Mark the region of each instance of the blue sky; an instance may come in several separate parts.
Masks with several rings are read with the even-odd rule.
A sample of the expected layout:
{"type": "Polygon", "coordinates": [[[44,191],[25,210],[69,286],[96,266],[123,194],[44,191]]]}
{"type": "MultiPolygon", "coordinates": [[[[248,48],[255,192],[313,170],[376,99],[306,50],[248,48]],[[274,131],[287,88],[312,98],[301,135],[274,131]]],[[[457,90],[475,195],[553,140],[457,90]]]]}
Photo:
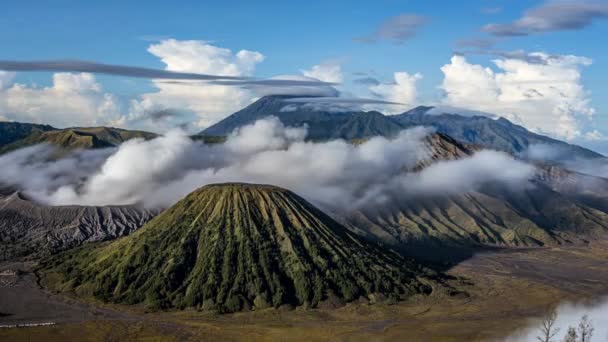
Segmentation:
{"type": "MultiPolygon", "coordinates": [[[[264,61],[256,64],[254,73],[256,77],[294,74],[324,62],[340,65],[345,85],[342,89],[351,92],[353,73],[365,72],[381,82],[391,82],[394,72],[420,73],[423,77],[416,82],[416,104],[442,102],[446,92],[441,86],[445,76],[440,68],[448,63],[455,52],[474,49],[459,45],[460,40],[497,38],[481,28],[490,23],[506,24],[521,18],[525,11],[550,4],[546,1],[513,1],[483,0],[460,2],[434,1],[306,1],[180,1],[179,5],[168,1],[127,2],[123,1],[88,2],[60,1],[9,1],[4,4],[0,20],[0,60],[81,59],[107,63],[157,68],[169,68],[158,57],[146,51],[151,45],[167,39],[204,41],[215,46],[235,51],[246,50],[259,52],[265,56],[264,61]],[[389,19],[404,14],[418,16],[425,20],[408,39],[398,42],[380,38],[370,43],[362,43],[355,38],[371,36],[389,19]]],[[[595,120],[581,125],[581,136],[595,126],[600,132],[607,134],[608,98],[604,95],[605,79],[608,74],[608,48],[604,42],[608,31],[608,23],[602,10],[606,2],[595,2],[599,9],[583,27],[563,29],[556,28],[515,37],[503,37],[492,47],[484,50],[542,52],[552,55],[572,55],[590,58],[593,64],[579,67],[588,106],[595,110],[595,120]]],[[[98,75],[94,79],[108,92],[125,102],[157,88],[150,81],[98,75]]],[[[18,72],[12,82],[42,87],[52,84],[52,74],[41,72],[29,73],[18,72]]],[[[492,61],[497,55],[466,54],[467,63],[497,69],[492,61]]]]}

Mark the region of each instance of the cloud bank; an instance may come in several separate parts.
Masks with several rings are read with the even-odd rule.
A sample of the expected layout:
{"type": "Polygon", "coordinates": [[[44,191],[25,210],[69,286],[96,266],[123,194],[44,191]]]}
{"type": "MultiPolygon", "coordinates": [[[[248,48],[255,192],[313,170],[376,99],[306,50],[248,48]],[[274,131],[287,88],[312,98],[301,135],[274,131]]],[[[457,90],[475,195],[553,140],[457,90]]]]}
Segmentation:
{"type": "Polygon", "coordinates": [[[161,137],[147,141],[137,139],[126,142],[116,150],[82,151],[61,160],[51,159],[52,151],[49,146],[37,146],[0,156],[0,163],[5,166],[0,173],[0,183],[16,186],[31,197],[48,204],[114,205],[139,203],[149,207],[167,207],[197,188],[210,183],[229,182],[267,183],[285,187],[322,206],[345,209],[376,204],[389,196],[404,196],[408,194],[456,193],[474,190],[488,182],[525,183],[534,173],[534,168],[505,154],[491,151],[481,152],[464,160],[439,162],[419,172],[407,172],[431,155],[423,139],[431,131],[421,127],[406,130],[391,140],[381,137],[373,138],[360,145],[354,145],[342,140],[317,143],[305,141],[306,127],[284,127],[277,118],[271,117],[241,128],[233,133],[223,145],[205,145],[193,141],[181,131],[172,131],[161,137]]]}

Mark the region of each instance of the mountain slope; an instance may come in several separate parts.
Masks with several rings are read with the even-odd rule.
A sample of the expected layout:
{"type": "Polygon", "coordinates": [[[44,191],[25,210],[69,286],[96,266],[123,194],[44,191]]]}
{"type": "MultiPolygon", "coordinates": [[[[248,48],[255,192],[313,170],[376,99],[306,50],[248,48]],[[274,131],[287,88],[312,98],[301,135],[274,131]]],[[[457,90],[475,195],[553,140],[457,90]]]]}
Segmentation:
{"type": "Polygon", "coordinates": [[[38,257],[47,255],[91,241],[101,241],[127,235],[142,226],[154,216],[155,212],[130,206],[112,207],[56,206],[44,206],[28,200],[22,194],[15,192],[9,195],[6,190],[0,197],[0,259],[5,260],[18,257],[38,257]]]}
{"type": "Polygon", "coordinates": [[[428,114],[434,107],[420,106],[398,115],[387,116],[375,111],[328,112],[320,108],[304,104],[294,104],[286,101],[293,96],[278,95],[264,97],[203,131],[199,135],[210,136],[226,136],[235,129],[271,115],[279,118],[285,126],[298,126],[307,125],[309,129],[308,138],[312,140],[324,140],[340,138],[349,140],[367,138],[374,136],[393,136],[400,130],[416,126],[425,126],[434,127],[438,132],[449,136],[461,142],[516,154],[523,152],[532,144],[548,144],[559,148],[562,156],[584,158],[604,158],[600,154],[579,146],[573,145],[532,132],[503,118],[497,120],[484,116],[468,116],[448,113],[438,114],[428,114]]]}
{"type": "MultiPolygon", "coordinates": [[[[408,253],[423,257],[445,257],[441,251],[456,248],[468,250],[472,248],[494,246],[533,246],[554,245],[573,242],[580,242],[599,237],[608,233],[608,195],[608,180],[572,172],[556,166],[539,164],[537,173],[527,188],[518,190],[495,184],[489,184],[479,190],[457,195],[410,196],[406,198],[394,197],[381,206],[362,208],[346,213],[339,213],[348,227],[361,230],[408,253]]],[[[420,162],[414,172],[440,161],[470,157],[478,148],[462,144],[440,132],[425,137],[425,145],[429,152],[429,158],[420,162]]]]}
{"type": "Polygon", "coordinates": [[[43,143],[52,144],[67,149],[82,149],[101,148],[118,146],[123,142],[135,138],[151,139],[158,135],[149,132],[128,130],[108,127],[88,127],[86,128],[72,128],[42,132],[35,132],[24,138],[0,148],[0,153],[15,150],[20,148],[43,143]]]}
{"type": "Polygon", "coordinates": [[[378,112],[364,112],[360,111],[352,112],[333,112],[316,109],[302,104],[295,105],[285,101],[294,96],[277,95],[263,97],[252,104],[217,123],[201,132],[200,135],[209,136],[225,136],[229,134],[235,129],[269,116],[277,116],[285,126],[297,126],[308,125],[308,138],[312,140],[343,139],[360,139],[378,135],[389,136],[394,136],[402,129],[401,125],[389,117],[385,116],[378,112]]]}
{"type": "MultiPolygon", "coordinates": [[[[522,192],[510,192],[506,189],[486,189],[459,195],[424,197],[419,197],[406,201],[394,200],[381,208],[351,212],[346,218],[349,224],[369,232],[380,239],[408,252],[416,250],[423,253],[438,254],[445,247],[473,248],[485,246],[542,246],[584,241],[608,233],[608,214],[585,205],[544,187],[540,187],[522,192]]],[[[417,256],[429,257],[429,254],[417,256]]]]}
{"type": "Polygon", "coordinates": [[[287,305],[317,306],[325,302],[348,302],[364,297],[374,301],[383,298],[397,299],[418,293],[428,293],[433,283],[427,279],[422,268],[396,254],[360,239],[332,219],[292,192],[272,186],[245,184],[220,184],[206,186],[192,193],[132,235],[109,244],[78,250],[55,260],[48,265],[63,278],[62,290],[74,289],[77,293],[93,295],[102,300],[127,304],[144,303],[151,308],[181,308],[192,307],[229,312],[287,305]]]}
{"type": "Polygon", "coordinates": [[[375,136],[382,136],[393,137],[398,135],[403,128],[399,123],[380,113],[375,111],[368,112],[362,112],[352,113],[344,123],[334,128],[331,134],[331,139],[343,139],[348,140],[369,138],[375,136]]]}
{"type": "Polygon", "coordinates": [[[48,125],[44,125],[14,122],[4,122],[0,121],[0,147],[14,142],[25,138],[30,135],[34,133],[38,133],[56,130],[56,129],[48,125]]]}
{"type": "Polygon", "coordinates": [[[563,154],[571,157],[576,156],[583,158],[602,158],[602,155],[582,147],[570,144],[538,134],[533,133],[522,127],[502,118],[496,120],[485,116],[467,116],[446,113],[442,114],[427,114],[433,107],[420,106],[402,114],[390,116],[405,127],[422,126],[430,126],[436,128],[438,132],[445,134],[459,141],[501,151],[517,154],[526,150],[530,145],[539,144],[546,144],[558,147],[563,150],[563,154]]]}

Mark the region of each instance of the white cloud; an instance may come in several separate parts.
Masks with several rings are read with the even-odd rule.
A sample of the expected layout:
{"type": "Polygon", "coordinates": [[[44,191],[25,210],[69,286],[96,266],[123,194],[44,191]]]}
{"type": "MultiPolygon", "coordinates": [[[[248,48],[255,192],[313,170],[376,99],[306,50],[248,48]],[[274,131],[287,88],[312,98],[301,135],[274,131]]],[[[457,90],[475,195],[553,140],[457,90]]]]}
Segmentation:
{"type": "Polygon", "coordinates": [[[195,40],[181,41],[173,39],[168,39],[152,45],[147,49],[150,53],[159,58],[166,64],[166,69],[170,71],[220,75],[229,76],[249,76],[253,74],[256,64],[264,61],[264,56],[258,52],[245,50],[241,50],[234,54],[229,49],[217,47],[210,44],[208,42],[195,40]]]}
{"type": "Polygon", "coordinates": [[[580,67],[591,64],[591,59],[575,56],[553,56],[542,53],[530,53],[530,58],[540,62],[534,62],[512,58],[494,59],[494,64],[500,70],[496,72],[489,68],[470,63],[462,56],[453,56],[450,63],[440,68],[445,75],[441,87],[446,93],[444,101],[447,105],[500,114],[511,120],[519,123],[534,131],[570,140],[582,135],[584,121],[590,120],[595,110],[590,107],[588,95],[581,83],[580,67]]]}
{"type": "Polygon", "coordinates": [[[50,124],[59,127],[99,125],[111,124],[120,118],[120,109],[116,99],[113,95],[104,92],[101,86],[92,74],[84,73],[54,73],[52,86],[44,87],[30,86],[18,83],[0,90],[0,111],[6,119],[20,121],[50,124]]]}
{"type": "Polygon", "coordinates": [[[604,134],[597,130],[592,130],[585,133],[585,138],[586,140],[595,141],[603,141],[607,140],[607,138],[604,134]]]}
{"type": "Polygon", "coordinates": [[[14,72],[9,72],[0,70],[0,91],[1,91],[9,86],[12,82],[14,78],[15,74],[14,72]]]}
{"type": "MultiPolygon", "coordinates": [[[[257,85],[257,86],[251,88],[252,92],[257,96],[274,95],[284,95],[307,96],[319,96],[334,97],[339,95],[339,91],[331,85],[289,86],[280,86],[282,87],[257,85]]],[[[317,79],[300,75],[280,75],[269,78],[271,80],[307,81],[319,82],[317,79]]]]}
{"type": "MultiPolygon", "coordinates": [[[[207,127],[235,111],[251,103],[255,96],[251,91],[239,87],[207,84],[198,82],[174,84],[161,81],[154,81],[154,85],[158,88],[158,92],[142,94],[139,100],[132,103],[129,120],[137,120],[143,116],[146,111],[164,108],[184,109],[193,112],[198,119],[194,124],[201,128],[207,127]]],[[[234,53],[230,50],[212,45],[207,42],[194,40],[180,41],[173,39],[169,39],[150,46],[148,51],[161,60],[166,65],[165,69],[170,71],[199,73],[232,76],[251,76],[254,72],[256,65],[264,60],[264,56],[259,52],[243,50],[234,53]]]]}
{"type": "Polygon", "coordinates": [[[418,73],[411,75],[406,72],[394,72],[394,82],[390,83],[383,83],[370,86],[369,89],[375,96],[385,101],[400,103],[404,105],[383,105],[377,109],[390,113],[398,113],[403,111],[407,107],[411,107],[416,102],[417,94],[416,82],[422,78],[422,74],[418,73]]]}
{"type": "Polygon", "coordinates": [[[306,127],[287,128],[274,116],[244,127],[230,135],[226,144],[206,145],[192,141],[184,132],[172,131],[161,137],[147,141],[140,139],[130,140],[116,149],[97,151],[84,151],[60,160],[47,158],[53,151],[37,146],[0,156],[0,165],[7,165],[0,174],[0,182],[16,186],[34,198],[50,204],[86,204],[93,205],[142,203],[154,207],[167,207],[204,184],[227,182],[246,182],[272,184],[287,188],[318,204],[346,210],[368,205],[382,204],[388,197],[404,198],[421,194],[456,193],[474,190],[488,182],[502,182],[512,185],[525,183],[534,172],[534,168],[503,153],[488,151],[480,152],[471,157],[453,161],[442,161],[418,172],[406,172],[431,156],[423,138],[431,131],[427,128],[417,127],[403,131],[394,139],[375,137],[357,146],[343,140],[316,143],[305,141],[306,127]]]}
{"type": "Polygon", "coordinates": [[[324,82],[337,83],[341,83],[343,80],[343,76],[340,64],[330,62],[327,62],[315,65],[308,70],[301,70],[302,74],[307,77],[313,78],[324,82]]]}

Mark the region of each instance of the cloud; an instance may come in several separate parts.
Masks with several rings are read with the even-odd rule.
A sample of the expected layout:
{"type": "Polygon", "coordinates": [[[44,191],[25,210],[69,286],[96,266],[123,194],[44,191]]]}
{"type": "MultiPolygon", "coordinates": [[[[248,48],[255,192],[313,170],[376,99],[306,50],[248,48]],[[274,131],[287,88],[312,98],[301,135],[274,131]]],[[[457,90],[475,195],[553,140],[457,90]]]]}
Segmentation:
{"type": "Polygon", "coordinates": [[[368,85],[376,85],[380,84],[380,81],[375,78],[371,77],[361,77],[363,78],[358,78],[353,80],[353,82],[357,84],[368,85]]]}
{"type": "MultiPolygon", "coordinates": [[[[256,97],[264,94],[337,95],[337,91],[328,83],[315,79],[298,76],[257,79],[252,78],[256,66],[266,58],[257,51],[241,50],[236,52],[212,45],[205,41],[165,39],[149,46],[148,51],[165,63],[165,70],[154,69],[80,61],[0,61],[0,68],[19,71],[82,71],[123,76],[152,78],[157,91],[146,93],[126,103],[120,102],[114,95],[104,92],[91,73],[76,74],[60,72],[54,74],[54,86],[45,88],[30,87],[19,84],[7,89],[15,73],[0,71],[0,115],[3,119],[53,124],[60,127],[79,125],[110,125],[143,129],[160,132],[192,121],[192,129],[197,131],[218,121],[233,112],[251,103],[256,97]],[[169,108],[177,115],[164,115],[161,121],[150,113],[159,113],[169,108]]],[[[323,64],[312,68],[320,77],[322,72],[330,72],[334,80],[341,70],[323,64]]]]}
{"type": "Polygon", "coordinates": [[[569,140],[582,136],[583,124],[591,119],[595,111],[589,104],[588,94],[581,83],[581,67],[591,64],[591,59],[571,55],[553,56],[542,53],[531,53],[529,57],[543,62],[532,62],[518,58],[501,58],[493,61],[499,72],[494,72],[491,68],[469,63],[464,56],[453,56],[450,63],[441,67],[444,77],[441,88],[445,93],[444,104],[457,107],[461,107],[484,112],[496,113],[524,126],[533,131],[569,140]]]}
{"type": "MultiPolygon", "coordinates": [[[[198,129],[206,127],[220,120],[227,115],[251,103],[255,96],[250,90],[234,85],[189,82],[183,83],[170,83],[157,80],[152,82],[158,91],[142,94],[139,99],[132,102],[128,121],[138,121],[146,112],[160,108],[179,108],[184,111],[190,112],[194,117],[194,124],[198,129]]],[[[264,60],[264,56],[260,52],[241,50],[234,53],[230,50],[212,45],[204,41],[187,40],[183,41],[169,39],[150,45],[148,51],[159,59],[166,65],[165,69],[170,72],[189,73],[220,74],[240,78],[252,76],[256,65],[264,60]]]]}
{"type": "Polygon", "coordinates": [[[538,33],[569,30],[579,30],[591,25],[594,20],[608,17],[608,4],[599,2],[583,1],[549,1],[540,6],[527,10],[521,18],[511,23],[505,24],[489,24],[483,27],[484,31],[496,36],[523,36],[538,33]]]}
{"type": "MultiPolygon", "coordinates": [[[[296,75],[286,75],[263,79],[218,80],[206,82],[176,81],[156,80],[152,82],[159,89],[155,92],[142,94],[138,100],[132,102],[128,121],[138,121],[145,113],[163,108],[178,108],[182,111],[190,112],[194,116],[193,123],[195,129],[199,130],[217,122],[232,113],[248,105],[257,97],[271,94],[329,96],[335,96],[339,93],[327,82],[314,78],[296,75]]],[[[204,41],[180,41],[170,38],[151,45],[148,50],[166,64],[166,70],[173,72],[200,73],[209,74],[213,73],[242,78],[254,75],[256,65],[262,62],[265,58],[260,52],[244,50],[234,52],[225,48],[218,47],[204,41]]],[[[340,70],[323,64],[312,69],[320,77],[336,79],[340,70]]]]}
{"type": "Polygon", "coordinates": [[[9,72],[0,70],[0,91],[1,91],[7,88],[12,84],[15,74],[14,72],[9,72]]]}
{"type": "Polygon", "coordinates": [[[52,192],[63,186],[76,186],[82,182],[78,180],[85,179],[99,170],[109,156],[113,153],[115,149],[103,149],[75,151],[66,158],[49,158],[57,155],[58,148],[52,145],[43,144],[27,147],[0,156],[3,167],[0,171],[0,185],[19,185],[21,189],[27,191],[39,189],[43,192],[52,192]]]}
{"type": "Polygon", "coordinates": [[[325,62],[314,66],[310,69],[301,71],[304,76],[308,77],[322,81],[332,83],[340,83],[343,81],[343,77],[341,68],[340,64],[329,62],[325,62]]]}
{"type": "Polygon", "coordinates": [[[412,75],[406,72],[394,72],[394,82],[377,84],[369,87],[370,92],[376,97],[385,101],[402,104],[400,105],[393,105],[383,106],[378,109],[390,113],[402,112],[404,108],[403,105],[410,106],[416,102],[417,94],[416,82],[422,78],[422,74],[418,73],[412,75]]]}
{"type": "MultiPolygon", "coordinates": [[[[161,79],[202,80],[235,79],[242,79],[231,74],[221,75],[216,75],[202,74],[191,72],[179,72],[138,67],[133,66],[113,65],[87,61],[73,60],[28,61],[12,61],[0,60],[0,70],[15,71],[35,71],[68,72],[93,73],[140,78],[161,79]]],[[[248,56],[254,59],[258,56],[248,56]]],[[[224,70],[228,72],[231,70],[224,70]]]]}
{"type": "Polygon", "coordinates": [[[559,146],[547,144],[535,144],[529,146],[526,150],[521,153],[520,157],[526,160],[539,161],[543,162],[550,161],[557,161],[561,166],[573,171],[603,178],[608,178],[608,159],[604,158],[585,158],[573,155],[569,150],[559,146]]]}
{"type": "Polygon", "coordinates": [[[119,102],[115,96],[105,92],[92,74],[84,73],[54,73],[52,86],[44,87],[29,86],[18,83],[13,84],[9,87],[0,88],[0,112],[9,120],[49,124],[58,127],[65,127],[99,125],[113,125],[122,117],[119,102]]]}
{"type": "Polygon", "coordinates": [[[402,43],[414,37],[422,26],[426,25],[430,20],[426,17],[414,14],[402,14],[385,20],[372,34],[354,40],[365,43],[375,42],[381,40],[386,40],[398,44],[402,43]]]}
{"type": "MultiPolygon", "coordinates": [[[[509,59],[518,59],[533,64],[543,64],[547,65],[551,61],[558,61],[568,57],[569,56],[555,55],[551,55],[544,53],[529,53],[523,50],[504,51],[492,49],[488,49],[480,48],[481,49],[469,50],[457,51],[456,54],[461,55],[486,55],[504,58],[509,59]]],[[[587,64],[591,61],[583,63],[581,64],[587,64]]]]}
{"type": "Polygon", "coordinates": [[[402,131],[395,139],[375,137],[358,146],[342,140],[319,143],[305,141],[307,129],[303,127],[286,127],[276,118],[270,117],[241,128],[231,134],[225,144],[207,145],[192,141],[185,133],[176,130],[149,141],[137,139],[127,141],[117,149],[100,151],[87,163],[88,150],[57,161],[47,157],[51,151],[39,146],[0,156],[0,163],[4,166],[0,173],[0,182],[22,189],[31,197],[49,204],[73,204],[96,205],[140,203],[149,207],[167,207],[197,188],[210,183],[231,182],[269,183],[287,188],[322,206],[348,210],[376,204],[388,195],[403,196],[410,194],[442,194],[473,190],[489,182],[526,183],[534,169],[503,153],[487,151],[459,161],[445,161],[418,172],[412,171],[420,162],[431,157],[423,138],[432,130],[420,127],[402,131]]]}
{"type": "Polygon", "coordinates": [[[268,83],[264,84],[256,84],[248,87],[256,96],[275,95],[311,96],[315,96],[334,97],[339,95],[339,91],[330,84],[320,81],[316,79],[300,75],[279,75],[268,79],[268,83]],[[299,84],[295,86],[289,85],[293,82],[299,84]],[[300,86],[308,82],[309,86],[300,86]],[[277,87],[274,82],[282,85],[277,87]]]}
{"type": "MultiPolygon", "coordinates": [[[[313,67],[312,71],[304,71],[310,73],[316,73],[322,77],[324,73],[335,81],[324,81],[316,77],[320,81],[301,81],[283,82],[270,79],[253,79],[249,77],[204,74],[189,72],[179,72],[128,66],[112,65],[83,61],[36,61],[32,62],[14,61],[0,61],[0,75],[12,75],[1,70],[24,71],[47,71],[80,72],[92,73],[163,80],[167,79],[170,81],[159,81],[166,84],[200,84],[192,81],[208,81],[208,84],[241,86],[245,85],[276,86],[300,86],[325,85],[341,81],[340,65],[318,65],[313,67]]],[[[220,52],[208,49],[190,51],[191,54],[205,52],[210,53],[210,59],[204,62],[208,65],[200,69],[216,68],[220,71],[235,74],[243,74],[242,70],[249,75],[253,72],[255,64],[264,60],[264,56],[256,52],[241,50],[236,56],[239,62],[235,63],[227,62],[229,50],[216,48],[220,52]]],[[[173,44],[173,51],[167,52],[154,45],[149,49],[166,57],[161,59],[166,63],[176,63],[175,69],[190,68],[197,69],[193,62],[183,58],[177,58],[168,54],[177,52],[175,46],[178,42],[174,40],[167,40],[173,44]]],[[[185,42],[191,44],[193,40],[185,42]]]]}
{"type": "Polygon", "coordinates": [[[283,102],[292,103],[328,103],[351,104],[384,104],[399,105],[402,103],[390,102],[382,100],[365,98],[356,98],[334,97],[305,97],[303,98],[290,98],[283,100],[283,102]]]}
{"type": "Polygon", "coordinates": [[[282,112],[292,112],[298,110],[333,112],[346,112],[368,110],[368,105],[402,105],[402,104],[376,99],[364,98],[342,97],[304,97],[300,98],[291,98],[285,99],[282,101],[289,104],[281,109],[282,112]]]}
{"type": "Polygon", "coordinates": [[[151,45],[147,50],[152,54],[161,59],[162,62],[167,65],[167,70],[178,72],[187,72],[206,73],[215,72],[219,74],[239,77],[252,75],[255,69],[256,64],[261,62],[266,58],[260,53],[255,51],[241,50],[234,54],[228,49],[214,46],[204,41],[192,40],[180,41],[173,39],[161,40],[158,44],[151,45]]]}
{"type": "MultiPolygon", "coordinates": [[[[559,330],[554,340],[557,341],[566,341],[564,339],[569,327],[577,328],[580,321],[583,315],[587,315],[594,328],[593,335],[590,340],[593,341],[597,336],[597,340],[601,340],[608,336],[608,298],[601,300],[597,300],[592,306],[584,303],[568,302],[563,303],[556,309],[557,317],[554,328],[559,330]]],[[[502,341],[507,342],[537,341],[537,336],[541,335],[541,323],[539,318],[527,327],[509,336],[502,341]]]]}

